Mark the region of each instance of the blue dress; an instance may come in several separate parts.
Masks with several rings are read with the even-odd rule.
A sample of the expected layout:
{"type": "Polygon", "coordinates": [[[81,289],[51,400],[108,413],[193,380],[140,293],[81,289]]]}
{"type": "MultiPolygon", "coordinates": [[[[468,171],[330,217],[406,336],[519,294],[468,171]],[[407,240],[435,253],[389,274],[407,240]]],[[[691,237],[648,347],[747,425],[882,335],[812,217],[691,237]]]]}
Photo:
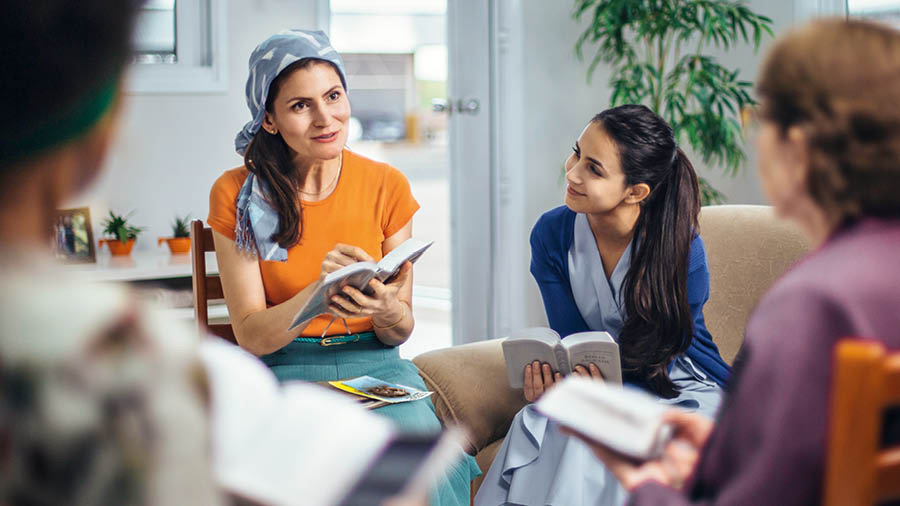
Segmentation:
{"type": "MultiPolygon", "coordinates": [[[[627,501],[627,494],[605,467],[580,440],[561,434],[557,425],[538,413],[529,404],[518,413],[475,499],[475,506],[524,505],[621,505],[627,501]]],[[[564,206],[545,213],[534,227],[531,238],[532,252],[531,270],[540,288],[550,326],[562,336],[589,330],[602,330],[618,337],[625,319],[619,304],[623,280],[629,269],[633,243],[627,247],[609,279],[607,279],[596,244],[585,215],[575,213],[564,206]]],[[[695,328],[692,344],[686,352],[674,359],[668,374],[680,391],[677,397],[659,401],[713,416],[720,403],[723,385],[730,370],[719,355],[703,320],[702,308],[709,295],[709,277],[703,243],[699,236],[692,241],[689,257],[688,296],[695,328]]]]}

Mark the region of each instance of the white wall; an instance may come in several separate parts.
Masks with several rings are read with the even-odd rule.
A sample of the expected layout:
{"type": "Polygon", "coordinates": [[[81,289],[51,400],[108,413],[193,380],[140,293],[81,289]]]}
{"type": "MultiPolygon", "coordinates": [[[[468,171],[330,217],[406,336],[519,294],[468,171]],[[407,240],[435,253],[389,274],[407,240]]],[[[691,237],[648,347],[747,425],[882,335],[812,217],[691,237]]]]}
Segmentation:
{"type": "Polygon", "coordinates": [[[73,207],[90,205],[95,236],[99,237],[101,220],[109,208],[121,213],[135,210],[134,223],[148,228],[137,240],[137,250],[157,249],[156,237],[171,235],[170,224],[174,216],[190,212],[194,218],[206,219],[208,208],[208,194],[213,181],[225,170],[241,165],[243,160],[234,152],[233,140],[236,133],[250,117],[244,98],[244,88],[247,75],[247,61],[253,48],[271,34],[285,28],[316,29],[316,0],[227,0],[227,48],[228,84],[227,93],[201,94],[128,95],[124,97],[121,127],[107,162],[107,169],[93,188],[85,195],[69,203],[73,207]]]}
{"type": "MultiPolygon", "coordinates": [[[[609,70],[600,66],[595,72],[591,84],[586,83],[587,61],[581,62],[575,58],[574,44],[586,24],[586,18],[578,24],[571,16],[573,2],[523,0],[524,65],[518,78],[524,85],[524,101],[521,105],[524,112],[523,135],[524,164],[519,170],[526,183],[524,228],[516,234],[521,240],[519,251],[524,255],[529,255],[528,239],[531,226],[543,212],[563,203],[562,166],[582,128],[593,115],[609,106],[609,70]]],[[[719,171],[702,167],[698,159],[692,158],[699,173],[708,179],[727,196],[729,203],[764,203],[755,171],[755,156],[751,151],[747,165],[736,178],[723,177],[719,171]]],[[[758,55],[754,55],[752,47],[743,46],[718,55],[724,64],[741,69],[741,78],[753,81],[769,39],[764,43],[758,55]]],[[[782,0],[751,0],[747,3],[752,9],[773,19],[776,36],[792,25],[794,17],[793,4],[782,0]]],[[[527,308],[524,312],[530,325],[541,325],[546,321],[538,290],[529,273],[526,267],[520,274],[527,279],[527,308]]]]}

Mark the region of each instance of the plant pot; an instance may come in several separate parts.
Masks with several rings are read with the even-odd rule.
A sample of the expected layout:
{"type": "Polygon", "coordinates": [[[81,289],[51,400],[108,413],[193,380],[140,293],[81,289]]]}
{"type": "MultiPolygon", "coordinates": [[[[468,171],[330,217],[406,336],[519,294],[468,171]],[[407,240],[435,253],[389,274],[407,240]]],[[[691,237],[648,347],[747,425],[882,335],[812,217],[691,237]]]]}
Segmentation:
{"type": "Polygon", "coordinates": [[[119,239],[100,239],[99,242],[101,248],[105,243],[113,256],[124,256],[129,255],[135,243],[135,239],[129,239],[126,243],[122,243],[119,239]]]}
{"type": "Polygon", "coordinates": [[[158,246],[165,242],[166,242],[172,254],[185,254],[190,252],[191,241],[190,237],[158,237],[158,246]]]}

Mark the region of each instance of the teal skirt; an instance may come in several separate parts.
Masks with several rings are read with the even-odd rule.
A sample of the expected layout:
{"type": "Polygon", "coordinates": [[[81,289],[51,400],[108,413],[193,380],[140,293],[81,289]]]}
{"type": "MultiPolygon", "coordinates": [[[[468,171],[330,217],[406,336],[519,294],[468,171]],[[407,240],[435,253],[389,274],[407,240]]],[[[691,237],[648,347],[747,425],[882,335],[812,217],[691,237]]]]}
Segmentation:
{"type": "MultiPolygon", "coordinates": [[[[304,343],[295,340],[277,352],[260,357],[270,368],[281,382],[296,380],[312,381],[316,382],[351,378],[365,375],[423,390],[427,389],[414,364],[408,360],[400,359],[397,347],[389,347],[377,340],[357,342],[325,347],[315,343],[304,343]]],[[[396,404],[376,408],[373,412],[391,419],[401,431],[434,433],[441,430],[441,424],[435,414],[434,407],[430,399],[396,404]]],[[[467,455],[452,468],[433,494],[431,504],[435,506],[466,506],[470,504],[470,482],[481,473],[474,458],[467,455]]]]}

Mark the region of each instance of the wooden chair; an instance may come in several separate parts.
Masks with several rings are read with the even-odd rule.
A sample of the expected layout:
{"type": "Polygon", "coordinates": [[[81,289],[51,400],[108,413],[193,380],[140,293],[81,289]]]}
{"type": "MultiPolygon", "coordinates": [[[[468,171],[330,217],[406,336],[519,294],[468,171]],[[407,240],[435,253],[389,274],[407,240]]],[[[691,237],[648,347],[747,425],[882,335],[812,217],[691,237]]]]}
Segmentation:
{"type": "Polygon", "coordinates": [[[886,410],[894,409],[895,417],[900,403],[900,352],[888,353],[880,342],[847,339],[837,345],[827,439],[828,444],[825,474],[824,502],[825,506],[850,505],[874,505],[893,499],[900,499],[900,446],[883,447],[883,430],[886,410]]]}
{"type": "Polygon", "coordinates": [[[209,324],[208,313],[208,300],[224,298],[221,280],[217,274],[207,275],[205,254],[215,250],[211,228],[204,227],[202,220],[192,220],[191,227],[192,279],[195,317],[201,332],[208,332],[236,344],[236,339],[230,323],[209,324]]]}

